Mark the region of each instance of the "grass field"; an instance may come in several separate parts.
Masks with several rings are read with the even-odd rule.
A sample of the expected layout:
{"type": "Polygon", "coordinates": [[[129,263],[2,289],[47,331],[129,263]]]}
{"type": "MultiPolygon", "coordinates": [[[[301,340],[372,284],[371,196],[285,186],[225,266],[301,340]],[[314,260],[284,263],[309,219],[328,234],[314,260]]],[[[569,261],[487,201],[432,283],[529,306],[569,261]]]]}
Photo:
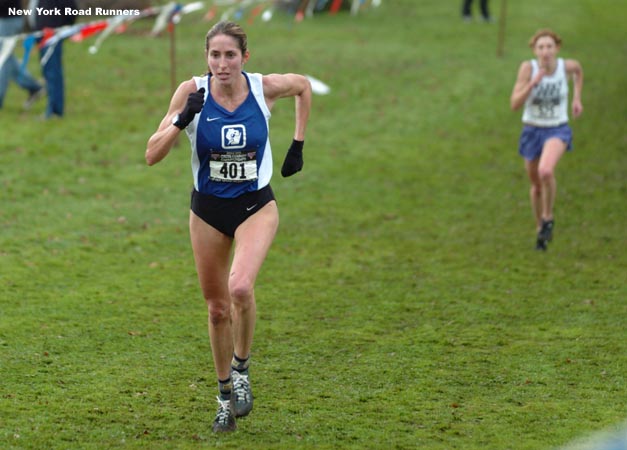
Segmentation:
{"type": "MultiPolygon", "coordinates": [[[[457,2],[385,0],[381,7],[354,17],[321,15],[297,25],[277,14],[271,22],[248,24],[251,72],[299,72],[313,75],[331,85],[332,95],[315,97],[306,142],[304,172],[283,180],[277,172],[293,133],[293,102],[278,103],[273,112],[272,137],[276,168],[273,183],[281,215],[280,230],[257,283],[258,317],[251,372],[256,400],[254,412],[228,437],[211,434],[217,389],[206,328],[207,314],[196,280],[187,227],[191,174],[186,140],[158,166],[148,168],[144,161],[145,144],[164,114],[171,94],[168,39],[147,36],[153,22],[137,23],[124,34],[110,37],[95,56],[86,51],[93,41],[64,44],[68,111],[63,120],[41,121],[43,102],[29,112],[22,111],[23,94],[12,84],[0,117],[0,443],[2,449],[200,448],[267,449],[553,449],[593,432],[623,426],[627,417],[627,290],[625,286],[627,235],[626,32],[627,3],[617,0],[508,1],[504,56],[496,57],[498,24],[462,23],[457,2]],[[576,147],[559,164],[555,239],[547,253],[536,253],[526,177],[517,150],[521,113],[509,111],[509,97],[520,61],[532,57],[526,41],[537,28],[554,27],[565,38],[561,56],[579,59],[585,71],[584,116],[572,123],[576,147]]],[[[177,79],[203,73],[204,36],[210,25],[198,14],[184,17],[177,29],[177,79]]],[[[498,18],[501,2],[492,1],[493,14],[498,18]]]]}

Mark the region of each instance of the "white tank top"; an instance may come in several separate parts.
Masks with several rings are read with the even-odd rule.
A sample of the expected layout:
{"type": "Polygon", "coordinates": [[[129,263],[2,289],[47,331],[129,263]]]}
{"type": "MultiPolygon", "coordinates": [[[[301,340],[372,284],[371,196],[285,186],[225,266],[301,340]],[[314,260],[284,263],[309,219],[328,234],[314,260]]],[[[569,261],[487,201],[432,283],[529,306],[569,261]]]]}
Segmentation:
{"type": "MultiPolygon", "coordinates": [[[[559,57],[554,73],[543,77],[538,85],[533,88],[525,103],[522,120],[523,123],[540,127],[551,127],[560,125],[568,122],[568,83],[564,60],[559,57]]],[[[530,60],[532,67],[532,78],[537,74],[539,67],[537,60],[530,60]]]]}

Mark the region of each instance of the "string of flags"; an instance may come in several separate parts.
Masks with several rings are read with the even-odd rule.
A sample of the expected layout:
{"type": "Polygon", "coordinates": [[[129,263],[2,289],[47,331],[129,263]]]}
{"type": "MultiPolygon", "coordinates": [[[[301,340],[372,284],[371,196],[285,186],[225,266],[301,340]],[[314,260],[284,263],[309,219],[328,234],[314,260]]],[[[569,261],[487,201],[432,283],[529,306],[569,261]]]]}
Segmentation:
{"type": "MultiPolygon", "coordinates": [[[[91,36],[99,34],[94,44],[89,47],[89,53],[93,54],[97,53],[104,40],[114,32],[123,33],[131,23],[137,20],[153,16],[157,17],[151,33],[154,36],[159,35],[168,25],[178,23],[182,15],[204,9],[204,2],[198,2],[182,5],[173,2],[159,7],[152,7],[142,10],[121,10],[122,14],[115,15],[104,19],[54,28],[46,28],[42,30],[5,37],[0,37],[0,68],[13,52],[18,41],[23,40],[24,50],[23,67],[27,64],[32,48],[36,45],[41,49],[51,50],[62,40],[69,39],[75,42],[79,42],[91,36]]],[[[47,50],[41,60],[43,66],[47,61],[47,55],[51,52],[47,50]]],[[[74,10],[76,14],[82,10],[74,10]]]]}
{"type": "MultiPolygon", "coordinates": [[[[240,21],[246,19],[250,25],[258,18],[265,22],[271,21],[277,9],[293,16],[295,23],[321,13],[336,14],[343,8],[349,8],[352,15],[358,14],[362,9],[380,6],[382,0],[213,0],[207,10],[204,2],[198,1],[183,5],[175,2],[161,6],[151,7],[141,10],[104,10],[96,7],[96,15],[103,14],[109,17],[98,20],[55,28],[46,28],[42,30],[10,36],[0,37],[0,68],[14,51],[18,41],[23,41],[24,53],[21,64],[24,68],[28,63],[32,49],[36,46],[44,51],[40,64],[45,65],[55,46],[66,38],[76,43],[97,35],[96,41],[88,48],[89,54],[96,54],[105,40],[113,33],[122,34],[134,21],[156,16],[150,35],[157,36],[166,30],[173,31],[175,25],[179,23],[183,15],[206,10],[204,19],[210,21],[215,19],[240,21]]],[[[321,81],[311,76],[307,75],[311,83],[313,92],[322,95],[329,93],[331,89],[321,81]]],[[[92,15],[92,7],[88,11],[73,10],[65,12],[76,15],[92,15]]],[[[15,10],[15,15],[31,15],[33,11],[15,10]]]]}
{"type": "Polygon", "coordinates": [[[362,10],[372,7],[377,7],[381,5],[382,0],[215,0],[206,14],[206,19],[211,20],[220,15],[220,7],[224,9],[219,19],[224,20],[234,19],[239,20],[246,18],[249,24],[253,23],[259,16],[264,23],[269,21],[273,18],[275,10],[280,9],[294,16],[294,21],[299,22],[306,18],[312,18],[315,14],[326,13],[333,15],[337,13],[344,7],[350,8],[350,13],[355,16],[362,10]]]}

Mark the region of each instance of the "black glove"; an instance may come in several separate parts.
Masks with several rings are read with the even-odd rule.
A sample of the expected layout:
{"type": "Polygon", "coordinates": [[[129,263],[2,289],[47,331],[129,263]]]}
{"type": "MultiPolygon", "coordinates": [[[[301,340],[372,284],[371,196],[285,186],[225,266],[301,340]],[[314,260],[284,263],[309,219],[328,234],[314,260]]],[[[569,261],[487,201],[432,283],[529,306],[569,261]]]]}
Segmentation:
{"type": "Polygon", "coordinates": [[[203,87],[196,92],[189,94],[186,105],[182,112],[178,115],[177,119],[173,124],[178,128],[182,130],[186,128],[193,120],[195,115],[201,111],[204,103],[204,98],[205,88],[203,87]]]}
{"type": "Polygon", "coordinates": [[[302,149],[303,151],[304,141],[293,140],[293,141],[287,153],[281,169],[281,173],[283,177],[288,177],[298,172],[302,169],[304,163],[302,149]]]}

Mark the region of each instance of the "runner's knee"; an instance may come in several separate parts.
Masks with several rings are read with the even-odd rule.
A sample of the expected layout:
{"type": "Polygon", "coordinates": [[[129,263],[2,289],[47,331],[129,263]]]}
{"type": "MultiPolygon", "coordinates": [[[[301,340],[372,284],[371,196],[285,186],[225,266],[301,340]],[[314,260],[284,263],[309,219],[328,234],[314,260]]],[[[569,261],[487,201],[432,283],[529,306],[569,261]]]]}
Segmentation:
{"type": "Polygon", "coordinates": [[[554,176],[554,172],[553,168],[544,167],[540,166],[538,170],[538,174],[541,181],[546,182],[551,180],[554,176]]]}
{"type": "Polygon", "coordinates": [[[230,320],[230,308],[227,302],[215,302],[207,300],[209,315],[209,319],[212,325],[215,326],[222,324],[230,320]]]}
{"type": "Polygon", "coordinates": [[[244,278],[239,278],[232,276],[229,283],[229,291],[234,304],[239,308],[248,308],[252,300],[254,293],[254,287],[252,281],[244,278]]]}
{"type": "Polygon", "coordinates": [[[535,197],[540,197],[541,195],[541,185],[538,183],[532,183],[530,190],[532,196],[535,197]]]}

